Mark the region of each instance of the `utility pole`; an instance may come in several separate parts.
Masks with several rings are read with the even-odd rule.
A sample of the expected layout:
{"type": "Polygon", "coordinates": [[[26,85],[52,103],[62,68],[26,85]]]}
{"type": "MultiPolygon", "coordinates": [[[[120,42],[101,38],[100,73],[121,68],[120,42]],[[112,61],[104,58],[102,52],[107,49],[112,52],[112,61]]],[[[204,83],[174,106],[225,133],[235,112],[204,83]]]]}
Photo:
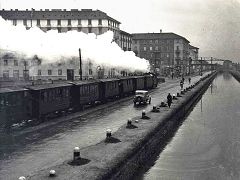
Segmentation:
{"type": "Polygon", "coordinates": [[[200,74],[202,77],[202,69],[203,71],[202,66],[202,56],[201,58],[201,62],[200,60],[201,64],[201,74],[200,74]]]}
{"type": "Polygon", "coordinates": [[[79,47],[79,60],[80,64],[79,67],[80,69],[79,70],[80,80],[82,80],[82,62],[81,53],[81,49],[79,47]]]}
{"type": "Polygon", "coordinates": [[[213,63],[212,65],[213,58],[211,56],[211,74],[213,69],[213,63]]]}

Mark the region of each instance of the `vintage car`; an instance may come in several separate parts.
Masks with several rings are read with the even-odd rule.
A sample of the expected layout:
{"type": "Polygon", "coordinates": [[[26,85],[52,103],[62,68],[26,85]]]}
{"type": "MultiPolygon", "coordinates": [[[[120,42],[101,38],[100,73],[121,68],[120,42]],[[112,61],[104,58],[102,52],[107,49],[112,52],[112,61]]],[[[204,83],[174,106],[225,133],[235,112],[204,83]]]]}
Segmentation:
{"type": "Polygon", "coordinates": [[[150,105],[151,101],[151,98],[149,94],[148,95],[148,91],[144,90],[136,90],[133,102],[134,102],[134,105],[141,104],[147,104],[147,101],[150,105]]]}

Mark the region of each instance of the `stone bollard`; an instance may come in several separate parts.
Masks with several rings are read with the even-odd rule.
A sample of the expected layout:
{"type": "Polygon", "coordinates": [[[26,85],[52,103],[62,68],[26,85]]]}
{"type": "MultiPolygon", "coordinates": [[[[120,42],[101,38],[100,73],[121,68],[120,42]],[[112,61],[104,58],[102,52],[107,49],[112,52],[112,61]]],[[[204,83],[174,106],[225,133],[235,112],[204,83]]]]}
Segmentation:
{"type": "Polygon", "coordinates": [[[106,138],[110,138],[112,134],[112,133],[111,129],[107,129],[106,134],[106,138]]]}
{"type": "Polygon", "coordinates": [[[73,151],[73,160],[76,160],[80,158],[80,148],[79,147],[75,147],[73,151]]]}
{"type": "Polygon", "coordinates": [[[167,107],[167,105],[163,100],[160,105],[160,107],[167,107]]]}
{"type": "Polygon", "coordinates": [[[142,117],[143,119],[146,115],[146,113],[144,109],[142,112],[142,117]]]}
{"type": "Polygon", "coordinates": [[[49,177],[55,177],[56,175],[56,174],[55,170],[50,170],[49,173],[49,177]]]}
{"type": "Polygon", "coordinates": [[[19,180],[25,180],[27,179],[23,176],[19,177],[19,180]]]}
{"type": "Polygon", "coordinates": [[[132,120],[129,118],[127,122],[127,126],[131,126],[132,124],[132,120]]]}
{"type": "Polygon", "coordinates": [[[176,95],[174,94],[172,95],[173,99],[173,100],[177,100],[176,95]]]}
{"type": "Polygon", "coordinates": [[[152,112],[160,112],[160,110],[156,107],[158,106],[154,105],[153,106],[152,112]]]}

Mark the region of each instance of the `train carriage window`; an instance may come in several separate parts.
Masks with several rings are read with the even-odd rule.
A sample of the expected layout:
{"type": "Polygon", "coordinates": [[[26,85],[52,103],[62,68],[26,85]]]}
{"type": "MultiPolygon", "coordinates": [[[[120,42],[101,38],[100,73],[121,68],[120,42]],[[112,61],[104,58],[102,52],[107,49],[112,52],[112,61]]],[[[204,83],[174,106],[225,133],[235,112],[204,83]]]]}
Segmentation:
{"type": "Polygon", "coordinates": [[[66,97],[70,96],[69,95],[69,88],[67,88],[65,89],[66,97]]]}
{"type": "Polygon", "coordinates": [[[63,91],[62,87],[59,91],[59,94],[62,99],[63,96],[63,91]]]}
{"type": "Polygon", "coordinates": [[[42,92],[40,93],[41,101],[44,101],[44,92],[42,92]]]}
{"type": "Polygon", "coordinates": [[[47,102],[48,98],[48,94],[47,91],[44,91],[44,102],[47,102]]]}
{"type": "Polygon", "coordinates": [[[63,94],[64,99],[66,96],[66,89],[68,88],[63,88],[62,92],[63,94]]]}
{"type": "Polygon", "coordinates": [[[79,87],[79,90],[81,96],[82,94],[82,87],[79,87]]]}

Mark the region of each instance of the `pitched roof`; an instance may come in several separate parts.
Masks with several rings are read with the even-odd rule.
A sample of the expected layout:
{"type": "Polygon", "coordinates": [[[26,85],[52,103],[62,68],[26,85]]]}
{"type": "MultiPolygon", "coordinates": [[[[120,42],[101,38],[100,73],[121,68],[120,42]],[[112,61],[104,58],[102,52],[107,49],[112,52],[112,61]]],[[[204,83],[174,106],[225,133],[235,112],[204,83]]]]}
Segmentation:
{"type": "Polygon", "coordinates": [[[185,37],[178,35],[174,33],[136,33],[132,34],[133,36],[132,40],[133,38],[133,40],[138,39],[157,39],[155,38],[164,39],[183,39],[189,43],[189,42],[185,37]]]}
{"type": "Polygon", "coordinates": [[[189,49],[200,49],[197,47],[193,46],[189,44],[189,49]]]}
{"type": "Polygon", "coordinates": [[[29,89],[34,90],[38,90],[47,89],[56,88],[63,87],[72,86],[72,84],[68,83],[61,82],[63,83],[53,84],[45,84],[37,85],[25,86],[29,89]]]}
{"type": "Polygon", "coordinates": [[[112,18],[106,14],[106,13],[99,10],[85,9],[80,10],[76,9],[71,9],[70,11],[65,9],[63,10],[59,9],[55,9],[49,10],[50,9],[40,10],[34,10],[36,9],[28,10],[6,10],[2,9],[4,10],[0,10],[0,16],[1,16],[5,19],[9,19],[14,20],[12,19],[21,20],[25,19],[28,20],[32,19],[35,20],[39,19],[43,20],[52,19],[50,20],[67,19],[106,19],[114,21],[120,24],[120,22],[112,18]]]}

